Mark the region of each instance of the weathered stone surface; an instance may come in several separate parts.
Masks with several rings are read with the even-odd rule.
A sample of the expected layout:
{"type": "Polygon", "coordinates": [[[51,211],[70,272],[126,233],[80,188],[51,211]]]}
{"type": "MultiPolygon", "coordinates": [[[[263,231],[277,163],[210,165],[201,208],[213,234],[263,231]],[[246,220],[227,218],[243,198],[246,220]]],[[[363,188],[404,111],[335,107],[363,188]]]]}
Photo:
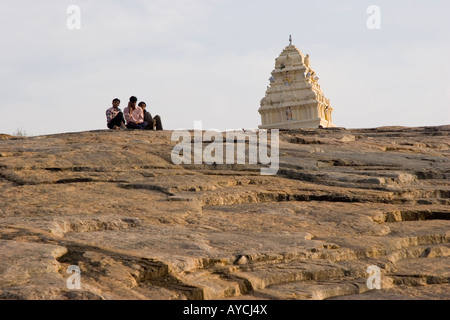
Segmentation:
{"type": "Polygon", "coordinates": [[[280,131],[280,170],[277,176],[261,176],[259,165],[174,165],[171,160],[171,132],[97,131],[17,139],[0,136],[0,298],[5,299],[417,299],[449,299],[450,173],[450,126],[419,128],[390,127],[373,129],[346,130],[341,128],[280,131]],[[367,287],[367,267],[378,265],[382,273],[382,290],[371,291],[367,287]],[[66,285],[68,267],[73,265],[81,269],[81,290],[69,290],[66,285]]]}
{"type": "Polygon", "coordinates": [[[3,140],[12,139],[13,137],[9,135],[4,134],[0,134],[0,140],[3,140]]]}

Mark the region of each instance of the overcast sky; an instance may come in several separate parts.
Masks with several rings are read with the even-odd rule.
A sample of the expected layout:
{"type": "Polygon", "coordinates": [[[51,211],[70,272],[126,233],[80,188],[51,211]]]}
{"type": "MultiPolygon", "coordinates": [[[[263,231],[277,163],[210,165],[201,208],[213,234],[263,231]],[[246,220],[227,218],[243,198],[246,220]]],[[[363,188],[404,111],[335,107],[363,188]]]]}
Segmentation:
{"type": "Polygon", "coordinates": [[[161,116],[166,129],[193,128],[195,121],[202,121],[205,129],[255,128],[261,124],[258,109],[276,59],[288,43],[289,33],[293,36],[294,44],[304,53],[310,54],[312,66],[320,78],[320,83],[326,97],[330,98],[334,109],[333,117],[336,125],[349,128],[375,127],[391,125],[424,126],[450,124],[450,2],[446,0],[398,0],[394,1],[334,0],[310,1],[288,0],[269,1],[243,0],[46,0],[42,1],[2,0],[0,4],[0,133],[13,134],[17,129],[33,135],[100,129],[106,129],[105,112],[114,97],[122,99],[122,110],[131,94],[146,102],[152,114],[161,116]],[[366,12],[369,5],[378,5],[381,10],[381,30],[368,30],[366,22],[370,15],[366,12]],[[81,10],[81,30],[69,30],[67,7],[77,5],[81,10]]]}

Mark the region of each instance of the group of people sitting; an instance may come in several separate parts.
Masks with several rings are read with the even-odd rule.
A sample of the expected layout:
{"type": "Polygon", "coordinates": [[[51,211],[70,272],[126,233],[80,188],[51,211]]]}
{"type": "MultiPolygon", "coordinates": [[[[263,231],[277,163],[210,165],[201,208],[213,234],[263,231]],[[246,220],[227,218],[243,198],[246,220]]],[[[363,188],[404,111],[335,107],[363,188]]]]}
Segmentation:
{"type": "Polygon", "coordinates": [[[129,100],[128,107],[125,108],[123,112],[119,108],[121,101],[117,98],[112,101],[112,107],[106,111],[107,123],[108,128],[114,130],[121,130],[119,129],[128,130],[128,129],[135,130],[163,130],[162,122],[160,116],[153,117],[146,109],[147,106],[145,102],[141,102],[137,105],[138,99],[133,95],[129,100]]]}

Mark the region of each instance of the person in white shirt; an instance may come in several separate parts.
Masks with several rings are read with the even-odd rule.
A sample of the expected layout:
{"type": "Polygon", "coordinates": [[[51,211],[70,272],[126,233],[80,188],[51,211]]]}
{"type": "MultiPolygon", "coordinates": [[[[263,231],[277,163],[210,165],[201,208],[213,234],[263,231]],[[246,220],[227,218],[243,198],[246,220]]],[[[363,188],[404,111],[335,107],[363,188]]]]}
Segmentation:
{"type": "Polygon", "coordinates": [[[144,114],[143,109],[136,105],[137,103],[137,99],[135,96],[131,96],[128,105],[129,106],[124,109],[124,114],[126,122],[126,127],[129,129],[133,129],[144,130],[147,126],[149,124],[144,121],[144,114]]]}

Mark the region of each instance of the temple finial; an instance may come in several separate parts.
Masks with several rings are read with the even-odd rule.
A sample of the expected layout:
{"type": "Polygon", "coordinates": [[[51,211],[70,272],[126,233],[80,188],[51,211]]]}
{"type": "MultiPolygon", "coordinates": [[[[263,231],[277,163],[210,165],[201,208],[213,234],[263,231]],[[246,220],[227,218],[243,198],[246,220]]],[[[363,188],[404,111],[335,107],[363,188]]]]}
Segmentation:
{"type": "Polygon", "coordinates": [[[290,35],[289,38],[290,45],[292,45],[292,35],[290,35]]]}

